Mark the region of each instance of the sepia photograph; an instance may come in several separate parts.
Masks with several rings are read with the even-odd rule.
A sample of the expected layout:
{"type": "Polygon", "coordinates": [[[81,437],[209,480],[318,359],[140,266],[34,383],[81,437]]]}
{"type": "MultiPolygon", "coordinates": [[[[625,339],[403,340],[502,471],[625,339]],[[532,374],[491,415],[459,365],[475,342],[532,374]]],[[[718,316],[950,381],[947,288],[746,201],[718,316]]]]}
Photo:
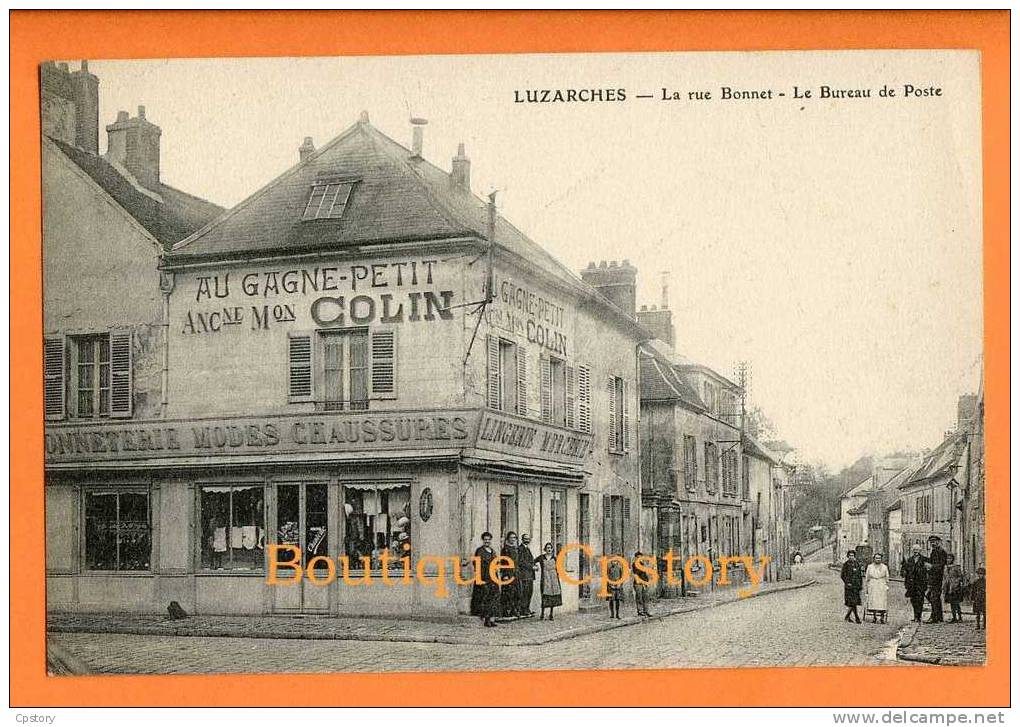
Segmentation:
{"type": "Polygon", "coordinates": [[[980,667],[986,663],[986,546],[981,52],[974,49],[196,58],[54,58],[40,64],[46,663],[50,675],[541,671],[825,667],[980,667]]]}

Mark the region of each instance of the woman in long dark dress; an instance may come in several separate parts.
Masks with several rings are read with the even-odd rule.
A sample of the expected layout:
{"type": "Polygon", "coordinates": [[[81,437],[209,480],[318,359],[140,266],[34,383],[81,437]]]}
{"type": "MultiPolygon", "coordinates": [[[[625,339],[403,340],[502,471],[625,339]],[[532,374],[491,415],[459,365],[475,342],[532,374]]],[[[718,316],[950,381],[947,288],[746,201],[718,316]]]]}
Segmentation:
{"type": "Polygon", "coordinates": [[[844,620],[850,622],[852,614],[858,625],[861,621],[858,608],[861,604],[861,592],[863,585],[863,576],[854,551],[849,551],[841,570],[841,579],[844,584],[844,601],[847,611],[844,620]]]}
{"type": "Polygon", "coordinates": [[[541,609],[540,620],[545,619],[545,610],[549,608],[549,621],[553,620],[553,608],[562,605],[562,589],[556,564],[556,558],[552,544],[547,542],[543,549],[543,554],[534,561],[541,567],[541,581],[540,585],[541,597],[541,609]]]}
{"type": "Polygon", "coordinates": [[[491,544],[493,535],[487,531],[481,534],[482,544],[474,553],[473,567],[477,569],[474,578],[471,600],[471,614],[481,618],[485,627],[495,627],[494,618],[499,614],[500,606],[500,591],[498,583],[494,580],[490,571],[490,566],[497,555],[491,544]]]}
{"type": "MultiPolygon", "coordinates": [[[[510,560],[511,564],[509,572],[511,583],[504,583],[501,588],[501,608],[502,616],[506,618],[517,618],[519,614],[521,584],[520,575],[518,571],[518,540],[515,532],[510,531],[505,534],[504,544],[501,551],[501,556],[510,560]]],[[[504,581],[508,579],[504,576],[504,581]]]]}

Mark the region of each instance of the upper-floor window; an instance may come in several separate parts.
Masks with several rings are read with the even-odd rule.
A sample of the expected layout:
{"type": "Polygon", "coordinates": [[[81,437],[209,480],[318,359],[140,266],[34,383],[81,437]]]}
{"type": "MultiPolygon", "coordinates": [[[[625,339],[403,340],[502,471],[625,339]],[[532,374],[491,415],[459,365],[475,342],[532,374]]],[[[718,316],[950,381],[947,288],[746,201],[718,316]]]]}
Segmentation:
{"type": "Polygon", "coordinates": [[[735,497],[737,494],[737,487],[739,464],[739,456],[735,449],[731,447],[722,454],[722,488],[723,494],[735,497]]]}
{"type": "Polygon", "coordinates": [[[608,380],[609,420],[609,443],[608,448],[611,453],[621,454],[630,451],[630,414],[629,409],[628,382],[621,377],[610,376],[608,380]]]}
{"type": "Polygon", "coordinates": [[[129,417],[132,411],[132,333],[128,330],[118,329],[109,332],[47,337],[44,341],[44,411],[47,419],[54,420],[68,416],[76,418],[129,417]]]}
{"type": "Polygon", "coordinates": [[[396,397],[396,335],[394,331],[385,329],[354,328],[325,330],[314,333],[291,333],[288,340],[288,399],[292,402],[315,402],[318,408],[331,411],[366,410],[371,399],[391,399],[396,397]]]}
{"type": "Polygon", "coordinates": [[[496,336],[489,336],[487,343],[487,406],[496,410],[527,415],[528,388],[527,383],[527,364],[526,351],[513,341],[496,336]]]}
{"type": "Polygon", "coordinates": [[[750,499],[750,458],[746,455],[742,455],[741,482],[741,489],[742,497],[745,501],[750,499]]]}
{"type": "Polygon", "coordinates": [[[332,218],[337,219],[341,218],[348,202],[354,182],[348,181],[344,182],[324,182],[313,185],[302,219],[307,220],[332,218]]]}

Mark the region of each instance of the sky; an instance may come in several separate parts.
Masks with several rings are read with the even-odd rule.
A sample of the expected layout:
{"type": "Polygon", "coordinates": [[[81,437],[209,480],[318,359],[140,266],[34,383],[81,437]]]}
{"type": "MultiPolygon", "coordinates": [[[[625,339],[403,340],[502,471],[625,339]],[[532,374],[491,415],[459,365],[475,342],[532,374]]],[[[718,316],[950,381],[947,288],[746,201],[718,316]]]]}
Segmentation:
{"type": "Polygon", "coordinates": [[[977,390],[981,375],[982,297],[979,56],[967,51],[700,53],[89,61],[100,82],[100,124],[144,104],[147,118],[162,127],[162,181],[229,208],[296,163],[304,136],[321,146],[368,112],[373,126],[410,147],[412,116],[428,118],[423,154],[446,170],[461,141],[472,161],[472,188],[481,195],[497,189],[500,213],[576,271],[593,261],[627,259],[638,268],[638,304],[660,304],[665,278],[681,354],[732,377],[738,360],[750,363],[750,405],[761,407],[803,459],[840,467],[864,454],[933,447],[955,423],[957,396],[977,390]],[[515,104],[515,90],[568,89],[625,89],[625,102],[515,104]],[[720,99],[721,87],[787,93],[784,99],[740,101],[720,99]],[[818,99],[821,88],[872,88],[871,99],[818,99]],[[902,98],[903,84],[941,88],[942,96],[902,98]],[[813,99],[793,100],[793,86],[813,90],[813,99]],[[712,100],[687,101],[691,90],[711,91],[712,100]],[[681,92],[682,101],[660,101],[663,90],[681,92]],[[884,84],[897,91],[893,99],[874,96],[884,84]]]}

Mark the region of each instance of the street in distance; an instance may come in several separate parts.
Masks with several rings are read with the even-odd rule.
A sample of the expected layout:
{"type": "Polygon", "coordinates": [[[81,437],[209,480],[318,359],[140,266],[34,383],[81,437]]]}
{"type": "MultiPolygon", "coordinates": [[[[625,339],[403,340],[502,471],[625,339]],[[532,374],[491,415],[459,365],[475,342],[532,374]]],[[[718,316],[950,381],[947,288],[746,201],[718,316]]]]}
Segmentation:
{"type": "MultiPolygon", "coordinates": [[[[864,99],[876,97],[924,98],[942,96],[942,88],[933,86],[918,86],[911,84],[903,84],[897,87],[885,85],[880,88],[844,88],[822,85],[816,88],[803,88],[795,85],[789,93],[769,88],[759,89],[739,89],[723,85],[717,91],[707,90],[696,90],[684,91],[661,87],[660,101],[696,101],[719,100],[751,101],[772,100],[779,98],[806,99],[864,99]]],[[[638,95],[638,98],[651,98],[651,95],[638,95]]]]}

